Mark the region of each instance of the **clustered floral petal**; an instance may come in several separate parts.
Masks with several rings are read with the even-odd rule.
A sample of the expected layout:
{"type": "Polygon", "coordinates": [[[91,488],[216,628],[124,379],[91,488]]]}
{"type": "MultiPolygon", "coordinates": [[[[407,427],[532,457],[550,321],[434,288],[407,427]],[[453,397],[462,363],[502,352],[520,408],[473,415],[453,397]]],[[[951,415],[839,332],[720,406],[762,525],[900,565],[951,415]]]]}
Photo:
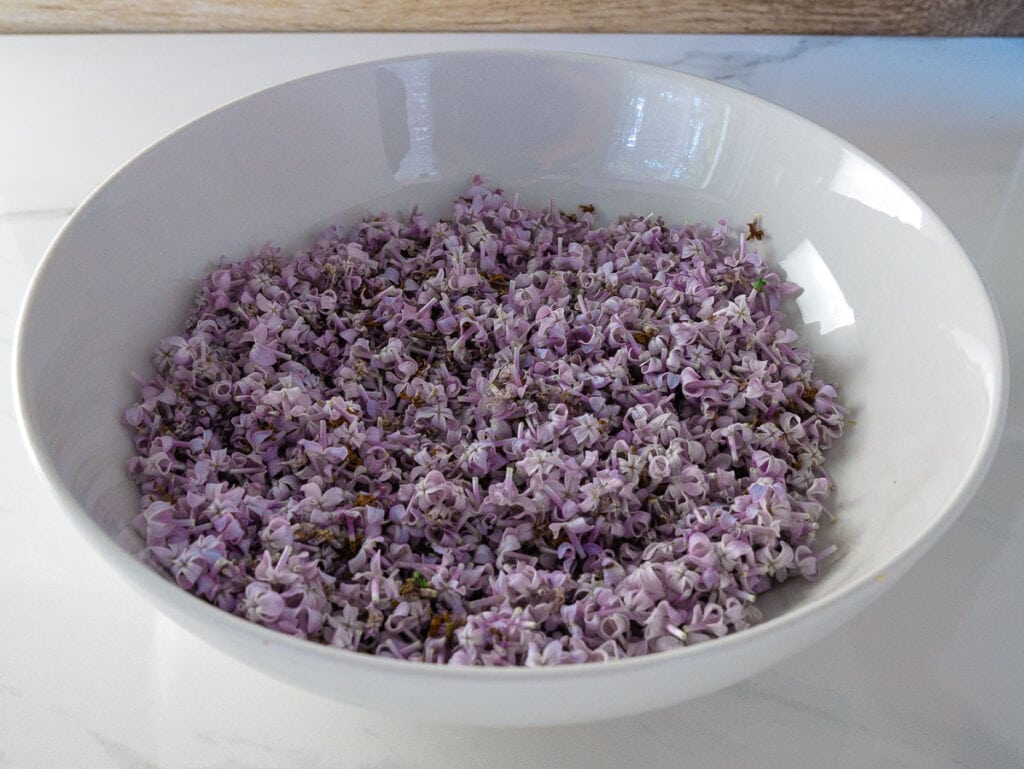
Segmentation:
{"type": "Polygon", "coordinates": [[[137,451],[128,466],[143,495],[137,527],[147,543],[142,556],[192,593],[253,623],[338,647],[408,660],[467,665],[544,665],[598,661],[668,650],[741,630],[759,619],[755,597],[793,574],[812,579],[833,548],[815,549],[815,536],[830,490],[822,454],[843,431],[844,409],[783,320],[781,304],[800,289],[777,276],[727,224],[672,226],[653,216],[628,216],[613,226],[597,227],[590,205],[574,213],[525,207],[477,179],[444,220],[379,214],[347,232],[331,227],[307,250],[286,258],[268,244],[249,260],[222,265],[204,279],[184,334],[161,340],[153,357],[156,374],[125,414],[137,451]]]}

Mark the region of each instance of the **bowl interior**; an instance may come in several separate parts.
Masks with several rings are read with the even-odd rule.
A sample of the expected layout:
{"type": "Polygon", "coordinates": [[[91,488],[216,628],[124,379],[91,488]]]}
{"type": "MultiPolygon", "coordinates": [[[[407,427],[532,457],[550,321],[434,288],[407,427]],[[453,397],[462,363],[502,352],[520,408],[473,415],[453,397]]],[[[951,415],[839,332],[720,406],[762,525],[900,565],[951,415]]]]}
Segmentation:
{"type": "Polygon", "coordinates": [[[886,573],[896,574],[949,523],[975,482],[997,431],[1004,393],[1000,331],[983,286],[957,243],[929,209],[890,174],[843,141],[786,111],[722,86],[656,68],[586,57],[493,53],[430,56],[365,65],[306,78],[244,99],[186,126],[130,163],[91,197],[59,235],[38,272],[19,327],[17,371],[21,416],[40,465],[94,540],[119,541],[126,565],[135,542],[123,532],[138,507],[138,495],[122,469],[132,447],[119,417],[137,393],[132,374],[150,375],[149,354],[157,339],[181,329],[198,277],[223,255],[242,259],[267,239],[294,251],[329,223],[353,221],[366,210],[421,208],[438,215],[476,174],[536,205],[594,203],[606,221],[628,212],[658,212],[674,223],[727,219],[738,228],[758,213],[767,236],[758,250],[805,289],[790,310],[802,343],[816,351],[821,370],[839,385],[854,422],[828,464],[838,490],[832,505],[838,519],[826,534],[841,551],[816,584],[794,581],[767,605],[773,625],[805,605],[830,600],[886,573]]]}

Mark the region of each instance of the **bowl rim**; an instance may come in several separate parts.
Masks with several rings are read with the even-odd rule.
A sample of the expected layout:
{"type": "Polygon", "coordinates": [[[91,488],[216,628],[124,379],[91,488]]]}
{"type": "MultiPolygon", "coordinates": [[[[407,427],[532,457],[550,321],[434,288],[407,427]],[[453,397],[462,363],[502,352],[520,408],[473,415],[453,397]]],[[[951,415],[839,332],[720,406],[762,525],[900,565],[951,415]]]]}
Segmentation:
{"type": "MultiPolygon", "coordinates": [[[[313,656],[330,664],[363,666],[384,673],[450,680],[530,681],[618,675],[728,652],[739,644],[750,646],[810,625],[814,618],[833,616],[829,631],[853,617],[904,574],[956,520],[982,483],[997,451],[1004,424],[1008,399],[1008,351],[997,308],[986,283],[954,234],[913,188],[871,156],[837,134],[798,113],[730,85],[655,64],[641,63],[628,58],[531,48],[481,48],[427,52],[365,61],[296,77],[243,96],[202,113],[170,131],[125,161],[84,199],[58,231],[34,270],[16,320],[12,358],[13,399],[17,424],[34,468],[80,533],[127,582],[154,600],[155,608],[166,615],[165,602],[202,623],[223,623],[225,629],[248,634],[266,649],[280,645],[301,656],[313,656]],[[736,102],[819,133],[875,169],[909,195],[939,236],[947,240],[984,301],[984,322],[991,327],[991,342],[998,348],[991,388],[991,401],[978,447],[957,488],[919,536],[895,551],[880,568],[832,591],[787,609],[785,614],[716,639],[671,650],[596,663],[547,666],[467,666],[413,662],[346,650],[284,634],[227,612],[186,591],[118,545],[80,505],[45,450],[28,403],[29,382],[25,379],[27,321],[55,258],[91,206],[139,160],[209,117],[280,90],[407,61],[448,59],[461,57],[503,57],[537,59],[647,71],[710,92],[714,97],[736,102]]],[[[808,644],[821,636],[812,634],[808,644]]]]}

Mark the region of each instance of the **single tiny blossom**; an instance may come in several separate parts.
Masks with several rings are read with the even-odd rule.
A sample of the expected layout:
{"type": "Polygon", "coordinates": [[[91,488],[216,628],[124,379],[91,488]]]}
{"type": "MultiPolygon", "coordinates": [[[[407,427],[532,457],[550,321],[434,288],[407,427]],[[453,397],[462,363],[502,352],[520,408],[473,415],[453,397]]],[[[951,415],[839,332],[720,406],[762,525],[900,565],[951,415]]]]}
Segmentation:
{"type": "Polygon", "coordinates": [[[152,375],[123,415],[136,447],[127,469],[142,495],[135,526],[146,544],[140,557],[201,599],[267,628],[348,650],[432,664],[540,666],[594,662],[665,651],[745,629],[760,620],[755,597],[790,576],[814,580],[836,548],[815,541],[832,487],[824,469],[828,449],[842,433],[846,413],[835,386],[824,381],[784,321],[783,304],[800,290],[766,268],[750,243],[723,222],[674,226],[651,214],[599,227],[593,207],[532,209],[476,178],[443,221],[380,212],[348,230],[333,226],[292,257],[267,244],[247,260],[221,264],[202,280],[185,330],[156,344],[152,375]]]}

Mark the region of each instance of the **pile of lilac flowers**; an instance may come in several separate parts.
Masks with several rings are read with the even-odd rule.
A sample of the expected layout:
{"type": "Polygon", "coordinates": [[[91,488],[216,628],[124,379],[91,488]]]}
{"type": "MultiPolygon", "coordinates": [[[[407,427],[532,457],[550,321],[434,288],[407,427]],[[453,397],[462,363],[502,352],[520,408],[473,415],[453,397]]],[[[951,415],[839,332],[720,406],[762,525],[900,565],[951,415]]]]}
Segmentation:
{"type": "Polygon", "coordinates": [[[125,414],[137,451],[128,468],[144,495],[136,526],[146,541],[143,557],[171,575],[179,586],[233,614],[282,632],[348,649],[409,660],[478,665],[549,665],[636,656],[719,637],[757,622],[756,596],[792,575],[814,578],[833,548],[815,550],[815,535],[830,489],[822,454],[842,431],[844,410],[783,321],[780,306],[799,289],[766,268],[746,240],[719,224],[672,227],[652,216],[629,216],[613,226],[598,227],[591,208],[530,210],[476,179],[445,220],[379,214],[346,232],[331,227],[309,249],[287,258],[267,245],[252,259],[220,266],[204,279],[184,335],[163,339],[154,353],[155,375],[125,414]]]}

